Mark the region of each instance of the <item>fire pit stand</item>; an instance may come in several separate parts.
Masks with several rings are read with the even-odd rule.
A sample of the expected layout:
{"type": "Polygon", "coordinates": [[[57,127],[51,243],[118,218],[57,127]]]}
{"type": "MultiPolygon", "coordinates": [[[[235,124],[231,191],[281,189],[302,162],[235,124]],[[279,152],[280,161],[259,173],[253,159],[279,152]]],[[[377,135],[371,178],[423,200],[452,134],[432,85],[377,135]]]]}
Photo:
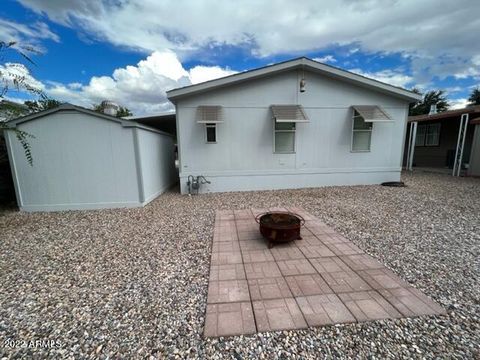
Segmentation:
{"type": "Polygon", "coordinates": [[[258,214],[255,218],[256,222],[260,225],[260,231],[263,237],[268,240],[268,247],[271,248],[277,243],[284,243],[296,240],[302,240],[300,232],[301,228],[305,223],[305,220],[300,215],[289,212],[273,211],[275,212],[269,212],[258,214]]]}

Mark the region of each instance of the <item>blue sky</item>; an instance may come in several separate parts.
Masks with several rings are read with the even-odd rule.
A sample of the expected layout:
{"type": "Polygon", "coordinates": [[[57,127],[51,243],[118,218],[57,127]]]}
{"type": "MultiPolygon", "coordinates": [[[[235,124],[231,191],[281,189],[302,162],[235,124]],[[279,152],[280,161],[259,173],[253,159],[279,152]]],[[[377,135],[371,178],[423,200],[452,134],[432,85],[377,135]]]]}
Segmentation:
{"type": "MultiPolygon", "coordinates": [[[[301,6],[296,2],[284,0],[257,1],[249,0],[235,2],[206,0],[163,1],[151,0],[4,0],[0,12],[0,40],[32,45],[42,52],[34,56],[36,65],[23,70],[26,77],[53,98],[87,106],[107,98],[130,108],[137,114],[161,112],[172,108],[164,93],[171,88],[199,82],[300,56],[305,56],[395,85],[410,88],[415,86],[423,90],[445,89],[454,107],[464,106],[471,89],[480,84],[480,47],[476,46],[480,25],[480,2],[471,0],[447,1],[381,0],[324,2],[316,0],[304,0],[301,6]]],[[[11,91],[10,98],[23,99],[28,95],[11,91]]],[[[1,63],[17,59],[6,57],[1,63]]]]}

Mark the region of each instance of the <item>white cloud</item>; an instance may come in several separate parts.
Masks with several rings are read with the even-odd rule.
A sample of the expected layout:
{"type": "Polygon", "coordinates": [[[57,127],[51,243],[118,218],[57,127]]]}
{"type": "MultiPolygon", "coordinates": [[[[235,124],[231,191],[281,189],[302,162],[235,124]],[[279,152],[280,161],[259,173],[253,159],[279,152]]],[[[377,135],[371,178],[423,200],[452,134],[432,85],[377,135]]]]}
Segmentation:
{"type": "Polygon", "coordinates": [[[458,109],[465,108],[468,104],[468,99],[466,98],[456,98],[458,99],[453,99],[449,100],[450,106],[451,104],[450,109],[458,109]]]}
{"type": "Polygon", "coordinates": [[[194,84],[214,79],[234,74],[237,72],[229,69],[224,69],[218,66],[203,66],[199,65],[189,70],[189,77],[193,85],[194,84]]]}
{"type": "Polygon", "coordinates": [[[332,55],[325,55],[327,56],[313,58],[313,60],[318,62],[325,63],[333,63],[337,62],[336,58],[332,55]]]}
{"type": "Polygon", "coordinates": [[[18,46],[25,47],[32,46],[38,51],[44,51],[43,47],[40,45],[39,40],[43,40],[47,39],[59,42],[59,37],[49,29],[48,25],[42,22],[35,22],[31,25],[27,25],[4,19],[0,19],[0,40],[7,43],[14,42],[18,43],[17,48],[18,46]]]}
{"type": "Polygon", "coordinates": [[[383,70],[375,72],[364,72],[363,70],[357,68],[348,70],[360,75],[380,81],[388,84],[405,88],[411,86],[413,81],[413,77],[402,73],[389,70],[383,70]]]}
{"type": "Polygon", "coordinates": [[[19,91],[26,90],[30,89],[34,91],[40,91],[44,90],[44,85],[39,81],[32,76],[29,70],[25,65],[17,63],[8,63],[10,62],[0,65],[0,78],[1,86],[9,89],[14,91],[19,90],[19,91]]]}
{"type": "Polygon", "coordinates": [[[166,91],[177,87],[184,86],[232,74],[234,71],[218,67],[198,66],[188,70],[184,68],[176,55],[170,51],[155,52],[134,66],[128,66],[116,69],[111,76],[92,77],[87,85],[72,83],[67,85],[51,82],[47,84],[46,93],[51,97],[62,101],[66,101],[87,107],[106,99],[114,101],[132,110],[136,116],[148,113],[154,113],[172,109],[173,105],[166,99],[166,91]]]}
{"type": "Polygon", "coordinates": [[[304,0],[299,7],[298,2],[283,0],[244,0],[240,6],[237,2],[206,0],[178,1],[174,0],[132,0],[128,1],[74,0],[18,0],[25,6],[41,14],[45,14],[52,20],[71,27],[79,27],[91,37],[146,52],[173,50],[183,58],[217,45],[250,46],[254,55],[263,56],[282,53],[295,53],[318,50],[337,44],[355,46],[351,51],[398,53],[411,61],[414,75],[419,73],[426,77],[453,75],[476,76],[479,68],[480,47],[472,45],[478,42],[480,4],[479,0],[401,0],[384,0],[323,2],[316,0],[304,0]]]}

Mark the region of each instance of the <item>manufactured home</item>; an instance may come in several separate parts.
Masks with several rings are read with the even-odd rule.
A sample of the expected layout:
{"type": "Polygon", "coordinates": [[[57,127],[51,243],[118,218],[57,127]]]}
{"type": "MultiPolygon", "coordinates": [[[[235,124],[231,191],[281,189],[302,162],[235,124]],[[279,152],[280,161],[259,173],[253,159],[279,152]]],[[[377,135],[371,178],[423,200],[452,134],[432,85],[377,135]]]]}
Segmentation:
{"type": "Polygon", "coordinates": [[[33,164],[29,164],[21,144],[13,131],[5,131],[6,141],[19,209],[26,211],[51,211],[130,207],[143,206],[163,192],[178,180],[175,164],[174,145],[174,136],[151,126],[144,125],[137,121],[130,121],[65,103],[57,108],[22,117],[8,122],[9,126],[34,136],[28,139],[33,157],[33,164]]]}
{"type": "Polygon", "coordinates": [[[168,97],[175,106],[178,143],[180,188],[182,193],[188,193],[192,177],[202,176],[206,179],[199,192],[214,192],[283,189],[341,185],[377,184],[400,179],[409,104],[422,98],[418,94],[305,58],[301,58],[166,92],[168,97]]]}

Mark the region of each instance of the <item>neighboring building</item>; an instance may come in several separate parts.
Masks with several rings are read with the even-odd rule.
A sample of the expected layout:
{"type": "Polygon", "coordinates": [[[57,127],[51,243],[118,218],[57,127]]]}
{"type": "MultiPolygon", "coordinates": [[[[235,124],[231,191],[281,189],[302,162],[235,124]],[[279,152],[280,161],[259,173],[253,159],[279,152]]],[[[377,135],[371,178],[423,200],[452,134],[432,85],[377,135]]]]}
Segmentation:
{"type": "Polygon", "coordinates": [[[430,114],[408,117],[409,125],[405,145],[404,165],[409,169],[420,168],[432,171],[441,171],[457,175],[471,175],[480,176],[480,132],[478,123],[480,116],[480,106],[470,106],[465,108],[430,114]]]}
{"type": "Polygon", "coordinates": [[[142,124],[138,121],[130,121],[68,104],[64,104],[57,108],[22,117],[7,123],[36,137],[28,139],[33,157],[33,167],[29,164],[24,154],[24,150],[12,131],[5,132],[18,205],[22,211],[49,211],[142,206],[155,198],[179,179],[175,167],[174,140],[172,135],[142,124]]]}
{"type": "Polygon", "coordinates": [[[200,188],[202,192],[280,189],[343,185],[378,184],[382,182],[400,180],[402,157],[409,103],[420,100],[421,95],[304,58],[289,61],[207,82],[169,91],[166,95],[176,106],[177,134],[179,150],[181,193],[187,193],[188,175],[204,175],[211,183],[200,188]]]}

